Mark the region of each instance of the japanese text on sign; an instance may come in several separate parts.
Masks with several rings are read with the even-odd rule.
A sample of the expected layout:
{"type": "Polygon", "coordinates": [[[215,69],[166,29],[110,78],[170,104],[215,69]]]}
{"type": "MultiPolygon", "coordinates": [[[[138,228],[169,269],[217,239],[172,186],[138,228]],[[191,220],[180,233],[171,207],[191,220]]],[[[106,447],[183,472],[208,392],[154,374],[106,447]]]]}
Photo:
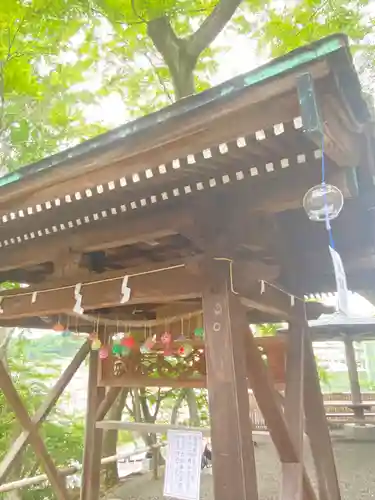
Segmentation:
{"type": "Polygon", "coordinates": [[[168,435],[167,458],[164,485],[164,496],[184,500],[199,500],[200,494],[200,485],[201,461],[203,444],[202,437],[202,433],[195,431],[187,431],[183,432],[174,430],[169,430],[168,435]]]}

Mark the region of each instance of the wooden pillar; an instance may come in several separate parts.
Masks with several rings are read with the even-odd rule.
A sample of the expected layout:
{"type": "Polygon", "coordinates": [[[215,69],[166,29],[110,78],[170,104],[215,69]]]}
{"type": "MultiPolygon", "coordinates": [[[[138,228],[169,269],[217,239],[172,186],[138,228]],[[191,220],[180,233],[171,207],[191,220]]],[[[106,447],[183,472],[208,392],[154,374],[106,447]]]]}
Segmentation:
{"type": "Polygon", "coordinates": [[[105,395],[105,388],[97,386],[99,363],[98,351],[91,351],[89,361],[88,389],[85,431],[85,438],[83,459],[82,478],[80,500],[99,500],[100,492],[100,474],[103,434],[103,430],[96,427],[97,416],[100,406],[104,399],[105,395]]]}
{"type": "Polygon", "coordinates": [[[319,500],[340,500],[341,498],[334,456],[325,411],[318,373],[311,340],[308,331],[305,337],[305,356],[304,365],[305,369],[304,378],[304,398],[306,430],[309,437],[311,449],[316,469],[317,475],[319,494],[319,500]]]}
{"type": "Polygon", "coordinates": [[[244,310],[235,296],[230,290],[229,268],[226,262],[209,262],[204,269],[205,288],[203,294],[204,325],[206,344],[207,378],[211,424],[211,432],[213,455],[214,496],[216,500],[258,500],[257,483],[249,404],[248,387],[246,371],[245,334],[249,328],[244,310]]]}
{"type": "Polygon", "coordinates": [[[285,418],[289,428],[290,436],[296,451],[296,462],[282,462],[282,485],[281,500],[302,500],[303,492],[303,481],[304,469],[303,465],[304,409],[303,392],[304,394],[304,342],[307,326],[305,314],[305,307],[302,302],[297,301],[294,307],[295,313],[295,319],[289,322],[289,329],[287,343],[286,376],[286,382],[284,404],[284,410],[285,418]]]}
{"type": "MultiPolygon", "coordinates": [[[[355,357],[355,353],[352,339],[347,335],[344,340],[346,359],[351,392],[352,404],[361,404],[362,400],[361,392],[358,373],[357,365],[355,357]]],[[[354,414],[356,418],[360,418],[364,419],[364,412],[362,408],[354,408],[354,414]]]]}

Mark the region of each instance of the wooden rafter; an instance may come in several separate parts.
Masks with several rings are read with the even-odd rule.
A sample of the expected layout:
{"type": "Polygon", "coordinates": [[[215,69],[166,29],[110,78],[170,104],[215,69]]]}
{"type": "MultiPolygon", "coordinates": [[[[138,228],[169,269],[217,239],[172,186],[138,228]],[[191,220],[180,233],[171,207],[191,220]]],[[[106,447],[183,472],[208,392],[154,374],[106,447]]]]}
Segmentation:
{"type": "MultiPolygon", "coordinates": [[[[88,354],[90,347],[88,342],[85,342],[75,356],[69,365],[65,370],[39,409],[31,419],[31,421],[36,430],[46,418],[69,383],[88,354]]],[[[15,462],[22,452],[29,440],[30,436],[30,431],[26,430],[13,442],[12,446],[0,464],[0,484],[3,483],[15,462]]]]}
{"type": "Polygon", "coordinates": [[[29,433],[29,440],[41,464],[47,475],[53,490],[58,500],[69,500],[69,495],[63,478],[59,473],[51,458],[43,441],[38,432],[37,426],[32,421],[22,401],[19,396],[11,378],[6,369],[2,360],[0,360],[0,385],[5,397],[15,414],[22,427],[29,433]]]}

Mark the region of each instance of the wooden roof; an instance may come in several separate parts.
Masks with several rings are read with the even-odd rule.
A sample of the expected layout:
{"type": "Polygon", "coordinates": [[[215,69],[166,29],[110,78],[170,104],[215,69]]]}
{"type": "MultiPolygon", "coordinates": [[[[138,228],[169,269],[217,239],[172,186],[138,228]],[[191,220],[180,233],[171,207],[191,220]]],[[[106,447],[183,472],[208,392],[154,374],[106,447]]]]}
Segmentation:
{"type": "Polygon", "coordinates": [[[264,271],[267,278],[288,286],[291,266],[285,264],[288,244],[292,248],[296,273],[304,291],[311,293],[333,289],[333,279],[324,227],[308,220],[301,207],[304,192],[321,180],[321,143],[304,132],[297,89],[297,77],[307,71],[313,78],[324,125],[327,182],[336,183],[351,200],[346,202],[343,213],[333,227],[338,247],[350,271],[350,281],[358,276],[359,268],[368,271],[373,249],[372,214],[368,195],[357,196],[364,186],[368,188],[373,174],[365,134],[370,118],[350,56],[346,37],[337,35],[295,51],[260,68],[192,97],[4,177],[0,181],[0,281],[11,280],[33,284],[68,283],[127,272],[194,260],[207,250],[207,242],[219,238],[223,256],[229,248],[261,278],[264,271]]]}

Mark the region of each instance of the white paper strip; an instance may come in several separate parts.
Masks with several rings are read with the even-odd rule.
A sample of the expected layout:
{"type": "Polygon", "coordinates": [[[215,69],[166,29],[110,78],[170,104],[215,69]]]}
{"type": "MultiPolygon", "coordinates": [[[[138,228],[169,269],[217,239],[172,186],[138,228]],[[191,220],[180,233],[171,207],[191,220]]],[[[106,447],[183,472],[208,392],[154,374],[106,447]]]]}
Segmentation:
{"type": "Polygon", "coordinates": [[[329,248],[334,268],[335,277],[337,290],[337,307],[339,311],[348,316],[349,314],[349,295],[344,267],[339,253],[330,246],[329,248]]]}
{"type": "Polygon", "coordinates": [[[128,282],[128,276],[125,276],[123,279],[121,287],[121,296],[120,303],[123,304],[129,301],[131,292],[131,289],[127,286],[128,282]]]}

